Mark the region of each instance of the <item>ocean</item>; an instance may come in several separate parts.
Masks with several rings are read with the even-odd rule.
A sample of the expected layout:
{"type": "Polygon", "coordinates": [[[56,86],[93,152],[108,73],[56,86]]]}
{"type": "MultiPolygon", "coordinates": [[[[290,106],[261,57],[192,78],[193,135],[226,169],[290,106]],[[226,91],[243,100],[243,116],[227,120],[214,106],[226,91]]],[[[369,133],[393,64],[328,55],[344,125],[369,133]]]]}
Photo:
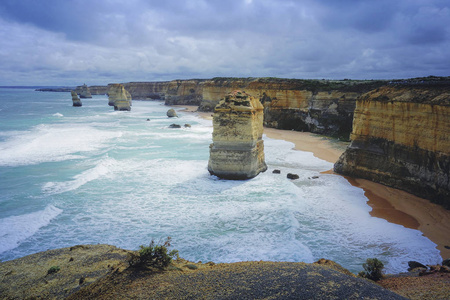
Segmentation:
{"type": "Polygon", "coordinates": [[[362,271],[362,264],[368,258],[376,257],[384,262],[388,273],[406,271],[409,259],[426,264],[440,263],[441,258],[435,244],[416,230],[406,228],[371,216],[363,190],[351,185],[342,176],[320,173],[332,169],[332,164],[315,157],[311,153],[293,150],[293,143],[264,137],[265,154],[268,171],[246,181],[221,180],[206,171],[212,132],[211,122],[177,108],[179,118],[168,119],[163,101],[133,101],[131,112],[114,111],[105,95],[97,95],[90,99],[82,99],[83,107],[72,107],[70,93],[37,92],[31,89],[0,88],[0,260],[5,261],[42,251],[81,244],[109,244],[128,249],[138,249],[140,245],[148,245],[152,239],[158,241],[170,236],[181,257],[193,261],[231,262],[268,260],[277,261],[313,262],[321,258],[332,259],[354,273],[362,271]],[[292,181],[285,177],[288,172],[299,174],[300,179],[292,181]],[[183,126],[179,129],[167,127],[173,122],[183,126]],[[280,169],[282,174],[273,174],[272,169],[280,169]]]}

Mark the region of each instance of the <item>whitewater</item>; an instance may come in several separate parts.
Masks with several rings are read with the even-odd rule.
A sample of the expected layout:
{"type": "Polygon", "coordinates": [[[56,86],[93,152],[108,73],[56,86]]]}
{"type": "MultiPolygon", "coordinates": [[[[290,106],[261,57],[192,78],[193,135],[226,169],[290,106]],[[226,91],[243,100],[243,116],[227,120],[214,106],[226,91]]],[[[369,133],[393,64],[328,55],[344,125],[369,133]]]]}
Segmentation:
{"type": "Polygon", "coordinates": [[[0,260],[5,261],[42,251],[82,244],[108,244],[127,249],[137,249],[141,245],[170,236],[181,257],[193,261],[231,262],[268,260],[313,262],[321,258],[332,259],[353,272],[359,272],[367,258],[376,257],[385,263],[387,273],[406,271],[408,260],[416,260],[426,264],[435,264],[441,261],[436,245],[418,231],[372,217],[363,190],[351,185],[342,176],[320,173],[332,169],[332,164],[314,157],[312,153],[293,150],[293,143],[263,137],[268,171],[246,181],[221,180],[209,174],[207,168],[212,132],[211,122],[176,108],[179,118],[169,119],[165,112],[170,108],[161,101],[134,101],[130,112],[118,112],[109,107],[107,95],[97,95],[90,99],[82,99],[83,107],[72,107],[70,93],[53,93],[37,92],[31,89],[14,89],[0,88],[0,260]],[[299,180],[288,180],[284,175],[289,172],[299,174],[299,180]],[[182,128],[168,128],[171,123],[181,124],[182,128]],[[272,169],[280,169],[282,174],[273,174],[272,169]]]}

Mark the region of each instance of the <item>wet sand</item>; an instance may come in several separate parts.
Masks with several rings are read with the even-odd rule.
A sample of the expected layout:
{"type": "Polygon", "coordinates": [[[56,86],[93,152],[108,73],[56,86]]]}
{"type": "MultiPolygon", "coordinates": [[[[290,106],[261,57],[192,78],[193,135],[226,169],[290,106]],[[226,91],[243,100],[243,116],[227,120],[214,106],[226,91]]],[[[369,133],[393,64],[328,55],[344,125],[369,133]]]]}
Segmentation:
{"type": "MultiPolygon", "coordinates": [[[[413,195],[403,191],[385,186],[371,181],[343,176],[353,185],[361,188],[365,191],[365,195],[368,199],[368,205],[372,207],[371,215],[405,227],[419,230],[432,241],[437,244],[437,249],[440,251],[443,258],[450,258],[450,211],[425,199],[417,197],[413,195]]],[[[311,133],[286,130],[281,130],[270,128],[264,128],[264,134],[269,138],[286,140],[295,144],[294,149],[302,151],[312,152],[314,156],[332,163],[335,163],[348,145],[348,143],[335,140],[311,133]]],[[[205,119],[212,119],[212,113],[196,112],[197,106],[181,106],[189,112],[195,112],[201,117],[205,119]]],[[[334,174],[331,169],[322,173],[334,174]]]]}

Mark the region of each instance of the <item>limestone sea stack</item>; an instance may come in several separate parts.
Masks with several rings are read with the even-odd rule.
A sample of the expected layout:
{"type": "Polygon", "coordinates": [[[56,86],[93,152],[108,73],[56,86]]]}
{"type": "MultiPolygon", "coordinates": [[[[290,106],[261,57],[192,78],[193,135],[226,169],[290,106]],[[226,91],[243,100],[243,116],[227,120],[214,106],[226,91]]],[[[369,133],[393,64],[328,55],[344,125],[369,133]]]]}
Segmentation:
{"type": "Polygon", "coordinates": [[[353,123],[353,130],[351,136],[352,142],[334,166],[335,171],[343,174],[367,179],[407,191],[418,196],[429,199],[450,209],[450,81],[438,81],[410,84],[400,84],[382,87],[365,94],[357,100],[353,123]]]}
{"type": "Polygon", "coordinates": [[[126,111],[130,111],[131,109],[131,96],[129,92],[127,92],[122,84],[109,84],[108,87],[109,87],[108,91],[109,105],[114,107],[115,110],[126,111]]]}
{"type": "Polygon", "coordinates": [[[73,106],[78,107],[82,106],[81,100],[80,99],[77,94],[73,89],[71,92],[72,99],[73,105],[73,106]]]}
{"type": "Polygon", "coordinates": [[[92,96],[88,86],[85,84],[77,88],[77,93],[79,94],[80,98],[92,98],[92,96]]]}
{"type": "Polygon", "coordinates": [[[213,142],[210,146],[210,156],[208,166],[208,171],[212,174],[224,179],[241,180],[252,178],[267,170],[264,155],[264,147],[262,138],[263,128],[263,106],[259,100],[242,91],[237,90],[228,94],[218,104],[215,108],[213,118],[213,142]]]}

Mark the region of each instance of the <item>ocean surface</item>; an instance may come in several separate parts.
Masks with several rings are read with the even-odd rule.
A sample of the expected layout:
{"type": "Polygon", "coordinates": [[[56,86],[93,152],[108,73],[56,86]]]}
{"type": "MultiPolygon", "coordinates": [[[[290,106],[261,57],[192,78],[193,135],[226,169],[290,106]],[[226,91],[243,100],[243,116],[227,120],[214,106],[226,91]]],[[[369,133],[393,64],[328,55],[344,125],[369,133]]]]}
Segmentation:
{"type": "Polygon", "coordinates": [[[44,250],[83,244],[105,243],[128,249],[137,249],[141,245],[170,236],[181,257],[193,261],[231,262],[257,260],[313,262],[321,258],[332,259],[355,273],[361,271],[363,261],[374,256],[385,263],[387,272],[405,272],[409,259],[428,264],[439,263],[441,259],[434,243],[417,231],[370,216],[370,209],[362,189],[351,186],[342,176],[319,173],[332,168],[332,164],[314,157],[311,153],[292,150],[293,143],[264,137],[267,172],[247,181],[227,181],[208,174],[207,167],[212,130],[211,122],[178,109],[179,119],[168,119],[163,101],[134,101],[130,112],[115,112],[104,95],[82,100],[83,107],[72,107],[70,93],[37,92],[31,89],[14,89],[0,88],[0,260],[10,260],[44,250]],[[291,182],[284,175],[289,172],[300,174],[300,179],[291,182]],[[192,128],[170,129],[168,125],[190,123],[192,128]],[[274,168],[281,170],[282,175],[272,174],[274,168]]]}

